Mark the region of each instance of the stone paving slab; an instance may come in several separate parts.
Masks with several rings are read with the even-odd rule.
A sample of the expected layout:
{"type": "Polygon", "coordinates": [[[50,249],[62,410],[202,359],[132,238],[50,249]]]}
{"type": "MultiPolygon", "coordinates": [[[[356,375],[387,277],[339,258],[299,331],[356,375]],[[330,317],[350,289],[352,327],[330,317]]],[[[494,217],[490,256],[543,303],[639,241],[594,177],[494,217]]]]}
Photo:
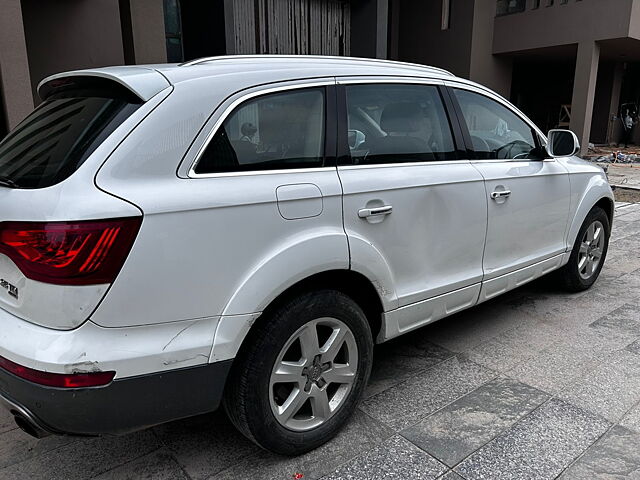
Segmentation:
{"type": "Polygon", "coordinates": [[[160,445],[149,429],[148,430],[121,437],[99,438],[72,442],[66,445],[43,454],[35,456],[29,460],[16,463],[0,470],[0,478],[15,480],[31,480],[36,479],[59,480],[82,480],[94,477],[158,449],[160,445]]]}
{"type": "Polygon", "coordinates": [[[453,356],[452,352],[440,346],[428,342],[425,338],[424,332],[418,331],[416,335],[412,335],[408,345],[405,339],[398,338],[377,346],[374,353],[375,360],[369,384],[365,394],[365,398],[371,397],[414,376],[419,373],[453,356]]]}
{"type": "Polygon", "coordinates": [[[410,380],[391,388],[363,402],[361,408],[370,415],[383,423],[396,430],[400,430],[416,423],[425,417],[497,376],[494,372],[463,358],[453,357],[418,375],[410,380]]]}
{"type": "Polygon", "coordinates": [[[449,471],[439,479],[437,480],[465,480],[465,479],[453,471],[449,471]]]}
{"type": "Polygon", "coordinates": [[[613,422],[618,422],[635,405],[640,401],[640,356],[636,355],[625,350],[621,350],[613,353],[603,360],[599,366],[571,385],[559,395],[563,399],[599,415],[613,422]]]}
{"type": "Polygon", "coordinates": [[[257,453],[260,449],[249,441],[235,429],[222,411],[211,415],[205,415],[163,425],[154,428],[154,433],[160,441],[172,454],[188,475],[195,480],[203,480],[219,472],[235,465],[246,457],[257,453]],[[215,455],[210,454],[215,451],[215,455]]]}
{"type": "Polygon", "coordinates": [[[332,441],[311,452],[298,457],[292,458],[277,456],[261,450],[252,455],[245,457],[237,463],[217,475],[209,478],[217,480],[225,479],[236,480],[240,477],[250,479],[271,480],[290,479],[297,473],[304,474],[304,480],[314,480],[332,472],[361,453],[373,450],[393,435],[393,431],[362,412],[358,412],[342,432],[332,441]]]}
{"type": "Polygon", "coordinates": [[[557,394],[579,379],[595,369],[613,352],[628,347],[629,337],[618,335],[610,335],[608,331],[597,329],[584,328],[577,330],[572,329],[570,321],[560,321],[554,324],[556,340],[548,347],[526,361],[519,364],[506,374],[511,377],[552,394],[557,394]]]}
{"type": "Polygon", "coordinates": [[[505,304],[525,294],[523,289],[508,292],[502,296],[447,318],[447,321],[439,321],[425,328],[430,336],[432,342],[454,352],[465,352],[493,338],[502,333],[515,329],[521,324],[531,322],[532,318],[527,312],[510,308],[505,308],[505,304]]]}
{"type": "Polygon", "coordinates": [[[30,436],[25,434],[21,430],[15,429],[0,436],[0,470],[11,465],[35,458],[66,445],[78,441],[69,437],[56,436],[52,436],[39,440],[30,436]]]}
{"type": "Polygon", "coordinates": [[[605,480],[622,479],[640,479],[640,434],[631,431],[621,426],[615,426],[582,455],[560,478],[564,480],[577,479],[605,480]]]}
{"type": "MultiPolygon", "coordinates": [[[[640,403],[628,411],[620,422],[620,425],[636,432],[640,434],[640,403]]],[[[640,446],[637,447],[640,449],[640,446]]]]}
{"type": "Polygon", "coordinates": [[[426,479],[435,479],[447,470],[444,465],[402,437],[395,435],[373,450],[361,455],[341,467],[333,473],[323,478],[325,480],[337,480],[357,478],[364,478],[372,480],[398,479],[403,480],[413,478],[426,479]]]}
{"type": "Polygon", "coordinates": [[[514,329],[503,333],[469,351],[467,354],[470,359],[495,371],[506,372],[521,363],[531,358],[549,346],[558,341],[557,331],[554,327],[531,318],[529,322],[525,323],[514,329]]]}
{"type": "Polygon", "coordinates": [[[295,458],[276,456],[257,448],[234,429],[223,412],[182,420],[118,438],[84,439],[57,437],[35,440],[17,429],[8,413],[0,409],[0,479],[101,479],[242,479],[292,480],[298,472],[303,480],[332,479],[417,478],[453,480],[498,479],[598,479],[640,478],[640,248],[640,204],[617,204],[612,241],[600,280],[588,291],[571,295],[559,291],[550,276],[375,348],[372,380],[360,409],[336,439],[308,454],[295,458]]]}
{"type": "Polygon", "coordinates": [[[120,466],[93,478],[97,480],[188,480],[189,476],[185,473],[172,455],[168,451],[159,450],[143,457],[120,466]]]}
{"type": "Polygon", "coordinates": [[[458,466],[454,470],[468,480],[483,479],[517,479],[528,478],[540,480],[553,479],[562,472],[564,468],[599,438],[611,425],[606,420],[565,402],[556,399],[552,399],[525,418],[508,431],[483,447],[458,466]]]}
{"type": "Polygon", "coordinates": [[[9,411],[0,407],[0,434],[4,433],[8,431],[16,428],[16,425],[13,419],[13,417],[9,412],[9,411]]]}
{"type": "Polygon", "coordinates": [[[529,386],[508,378],[500,377],[491,381],[430,416],[418,424],[403,431],[402,435],[447,465],[453,467],[469,455],[507,429],[531,411],[550,398],[550,396],[529,386]]]}
{"type": "Polygon", "coordinates": [[[640,336],[640,305],[627,303],[590,324],[589,327],[597,330],[604,331],[603,334],[612,337],[616,336],[620,337],[624,337],[632,339],[640,336]]]}

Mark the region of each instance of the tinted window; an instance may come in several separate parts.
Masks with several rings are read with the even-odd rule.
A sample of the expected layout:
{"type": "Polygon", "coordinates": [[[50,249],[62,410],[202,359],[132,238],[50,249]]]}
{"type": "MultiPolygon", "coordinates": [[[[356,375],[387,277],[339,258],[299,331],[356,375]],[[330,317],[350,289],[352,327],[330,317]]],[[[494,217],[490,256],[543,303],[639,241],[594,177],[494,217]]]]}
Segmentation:
{"type": "Polygon", "coordinates": [[[138,108],[141,102],[129,92],[118,87],[104,86],[104,80],[96,81],[101,87],[74,88],[78,85],[75,80],[65,84],[63,80],[58,92],[55,91],[11,133],[0,144],[0,179],[15,185],[19,188],[41,188],[50,186],[63,180],[76,171],[94,150],[128,117],[138,108]]]}
{"type": "Polygon", "coordinates": [[[348,134],[350,151],[354,164],[373,164],[407,162],[416,162],[455,159],[455,149],[448,120],[437,87],[433,86],[381,84],[347,86],[348,134]]]}
{"type": "Polygon", "coordinates": [[[184,58],[182,39],[182,22],[181,17],[180,4],[178,0],[164,0],[165,33],[167,53],[167,62],[181,62],[184,58]]]}
{"type": "Polygon", "coordinates": [[[521,12],[525,11],[526,7],[526,0],[497,0],[496,15],[504,15],[508,14],[521,12]]]}
{"type": "Polygon", "coordinates": [[[536,146],[533,130],[526,122],[510,110],[497,102],[485,96],[464,90],[454,89],[455,95],[459,103],[470,134],[476,158],[483,159],[503,159],[528,158],[536,146]]]}
{"type": "Polygon", "coordinates": [[[318,167],[323,166],[324,144],[324,88],[314,88],[266,95],[247,101],[231,113],[219,128],[204,152],[195,168],[195,173],[208,173],[318,167]]]}

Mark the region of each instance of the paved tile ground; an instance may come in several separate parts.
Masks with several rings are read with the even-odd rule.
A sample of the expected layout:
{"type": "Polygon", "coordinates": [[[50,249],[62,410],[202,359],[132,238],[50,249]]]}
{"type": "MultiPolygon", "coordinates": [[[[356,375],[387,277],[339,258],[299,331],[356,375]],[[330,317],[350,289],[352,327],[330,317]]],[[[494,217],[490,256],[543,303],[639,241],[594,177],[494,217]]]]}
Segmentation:
{"type": "Polygon", "coordinates": [[[599,281],[590,291],[572,295],[557,292],[547,277],[482,305],[377,347],[372,379],[358,413],[336,439],[313,452],[297,458],[278,457],[258,449],[236,432],[222,413],[188,419],[119,438],[82,439],[51,437],[38,441],[17,430],[5,412],[0,410],[0,479],[212,479],[291,479],[302,473],[304,479],[468,479],[640,479],[640,225],[640,204],[618,204],[609,257],[599,281]]]}

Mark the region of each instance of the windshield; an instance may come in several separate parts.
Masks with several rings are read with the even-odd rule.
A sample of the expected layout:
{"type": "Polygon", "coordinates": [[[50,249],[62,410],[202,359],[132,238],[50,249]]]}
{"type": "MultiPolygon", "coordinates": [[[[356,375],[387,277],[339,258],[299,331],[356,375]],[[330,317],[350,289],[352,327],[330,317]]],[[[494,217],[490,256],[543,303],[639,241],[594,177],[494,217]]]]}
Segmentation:
{"type": "Polygon", "coordinates": [[[17,188],[44,188],[60,182],[70,176],[113,131],[140,106],[141,101],[121,87],[109,88],[75,88],[67,83],[64,88],[54,92],[12,132],[0,144],[0,180],[2,185],[17,188]]]}

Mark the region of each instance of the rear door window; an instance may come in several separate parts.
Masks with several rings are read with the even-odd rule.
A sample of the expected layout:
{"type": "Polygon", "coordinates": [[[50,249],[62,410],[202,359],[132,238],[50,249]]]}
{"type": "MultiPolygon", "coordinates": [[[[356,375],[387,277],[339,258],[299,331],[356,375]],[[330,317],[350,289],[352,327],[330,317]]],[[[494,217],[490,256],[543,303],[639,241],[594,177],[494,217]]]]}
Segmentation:
{"type": "Polygon", "coordinates": [[[112,132],[143,103],[126,88],[112,82],[100,79],[94,81],[60,80],[58,87],[53,89],[45,101],[0,143],[0,184],[17,188],[44,188],[60,182],[70,176],[112,132]]]}
{"type": "Polygon", "coordinates": [[[206,148],[195,167],[195,173],[199,174],[320,167],[324,164],[325,90],[321,87],[267,94],[247,101],[234,110],[223,122],[206,148]]]}
{"type": "Polygon", "coordinates": [[[437,87],[429,85],[385,84],[363,84],[346,86],[348,123],[348,142],[353,163],[358,165],[452,160],[457,158],[449,120],[437,87]]]}

